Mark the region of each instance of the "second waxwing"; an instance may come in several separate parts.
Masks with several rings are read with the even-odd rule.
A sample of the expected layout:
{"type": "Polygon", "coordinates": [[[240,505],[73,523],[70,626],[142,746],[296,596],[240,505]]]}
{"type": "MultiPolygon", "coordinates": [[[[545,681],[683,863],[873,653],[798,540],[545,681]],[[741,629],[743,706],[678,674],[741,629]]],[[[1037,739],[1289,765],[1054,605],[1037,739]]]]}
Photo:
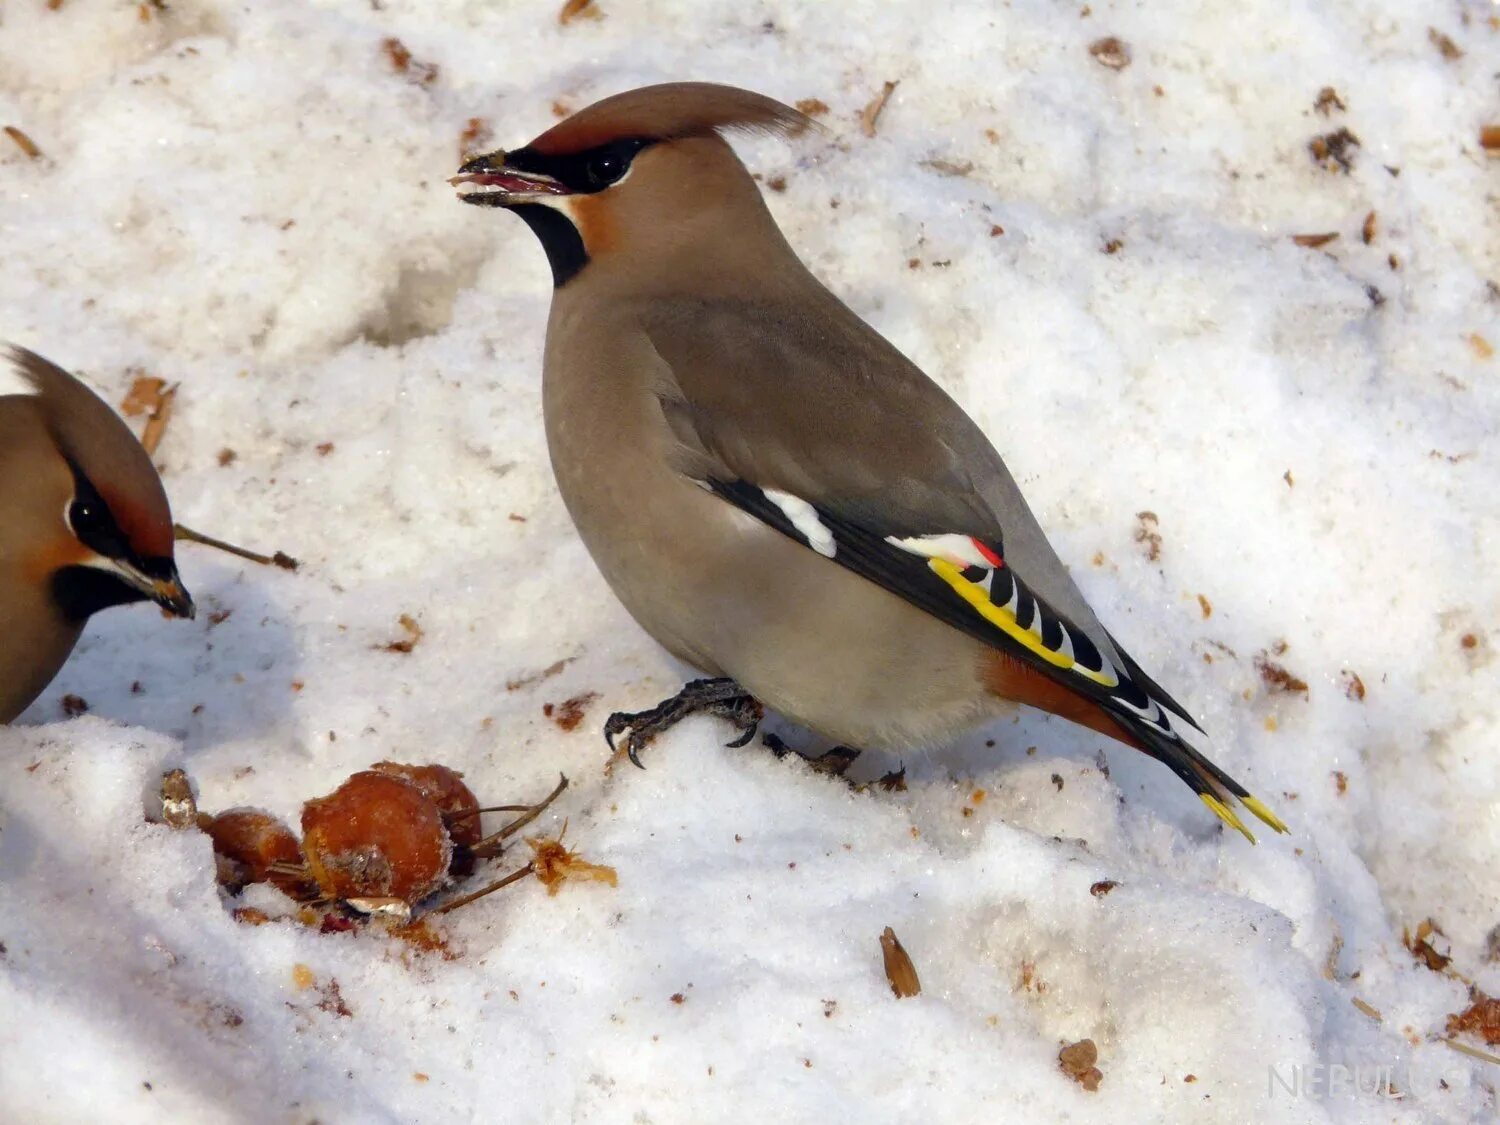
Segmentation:
{"type": "Polygon", "coordinates": [[[998,453],[958,404],[810,274],[778,229],[754,180],[721,134],[734,128],[796,134],[812,125],[800,112],[758,94],[717,85],[680,82],[636,90],[596,102],[517,149],[470,159],[454,179],[466,204],[510,210],[541,240],[555,279],[543,373],[545,427],[556,480],[577,529],[608,583],[636,620],[670,652],[709,675],[650,711],[612,716],[605,734],[623,733],[631,758],[650,737],[690,711],[705,708],[749,722],[755,699],[837,743],[892,752],[942,744],[1020,701],[1087,726],[1161,760],[1229,825],[1250,836],[1234,808],[1238,803],[1279,832],[1286,828],[1266,806],[1186,740],[1202,734],[1192,717],[1129,656],[1094,614],[1051,546],[998,453]]]}
{"type": "Polygon", "coordinates": [[[51,682],[73,649],[88,619],[99,609],[150,600],[175,616],[192,618],[195,605],[180,581],[174,559],[174,527],[165,492],[147,453],[125,423],[97,395],[69,373],[27,350],[0,345],[0,724],[13,720],[51,682]]]}

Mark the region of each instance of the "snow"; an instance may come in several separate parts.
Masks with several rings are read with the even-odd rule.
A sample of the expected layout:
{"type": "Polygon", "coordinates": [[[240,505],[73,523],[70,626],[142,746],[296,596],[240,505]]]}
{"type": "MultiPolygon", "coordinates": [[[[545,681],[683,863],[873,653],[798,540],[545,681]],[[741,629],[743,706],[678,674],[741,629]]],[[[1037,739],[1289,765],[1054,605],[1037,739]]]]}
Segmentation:
{"type": "MultiPolygon", "coordinates": [[[[201,1121],[708,1120],[1432,1121],[1491,1119],[1500,1070],[1440,1042],[1467,989],[1402,949],[1401,932],[1431,916],[1452,942],[1454,969],[1500,992],[1486,940],[1500,918],[1500,633],[1499,379],[1500,211],[1478,128],[1500,118],[1496,10],[1475,0],[1172,5],[600,2],[604,17],[558,25],[553,5],[423,0],[142,4],[9,4],[0,18],[0,117],[37,143],[38,160],[0,136],[0,334],[75,369],[118,404],[139,367],[182,385],[159,461],[179,519],[200,530],[303,560],[294,574],[184,544],[178,555],[201,614],[189,625],[138,607],[100,615],[62,674],[0,742],[0,1115],[9,1120],[201,1121]],[[494,146],[524,142],[569,108],[644,83],[696,76],[828,103],[825,137],[739,142],[790,239],[823,279],[950,390],[994,437],[1103,620],[1213,731],[1217,759],[1285,817],[1294,833],[1249,847],[1157,764],[1069,725],[1024,712],[945,751],[908,756],[906,793],[862,792],[755,748],[726,750],[727,726],[696,718],[649,749],[645,770],[604,771],[603,716],[655,703],[684,676],[614,603],[573,533],[552,485],[540,426],[539,371],[550,275],[531,234],[505,214],[457,205],[448,186],[470,117],[488,122],[494,146]],[[453,960],[387,938],[234,922],[204,837],[145,822],[162,770],[185,767],[208,810],[258,804],[295,822],[300,803],[380,758],[451,764],[491,804],[540,798],[563,771],[574,785],[538,826],[619,872],[619,886],[521,884],[441,919],[453,960]],[[884,981],[878,937],[889,924],[912,955],[924,992],[898,1002],[884,981]],[[1087,1036],[1097,1041],[1103,1084],[1090,1094],[1058,1070],[1059,1047],[1087,1036]],[[1348,175],[1316,166],[1307,142],[1346,126],[1361,140],[1348,175]],[[562,731],[542,706],[593,692],[583,724],[562,731]],[[1129,46],[1131,65],[1108,70],[1087,49],[1108,34],[1129,46]],[[868,139],[857,116],[887,79],[900,82],[868,139]],[[1261,652],[1309,686],[1274,692],[1254,664],[1261,652]],[[410,654],[386,651],[404,613],[424,630],[410,654]],[[91,714],[63,722],[63,694],[86,698],[91,714]],[[413,61],[399,74],[383,39],[399,38],[413,61]],[[1348,110],[1313,111],[1327,85],[1348,110]],[[1465,51],[1445,59],[1429,26],[1465,51]],[[1290,236],[1339,232],[1319,249],[1290,236]]],[[[285,911],[275,892],[256,887],[245,902],[285,911]]],[[[854,770],[865,781],[897,763],[865,759],[854,770]]]]}

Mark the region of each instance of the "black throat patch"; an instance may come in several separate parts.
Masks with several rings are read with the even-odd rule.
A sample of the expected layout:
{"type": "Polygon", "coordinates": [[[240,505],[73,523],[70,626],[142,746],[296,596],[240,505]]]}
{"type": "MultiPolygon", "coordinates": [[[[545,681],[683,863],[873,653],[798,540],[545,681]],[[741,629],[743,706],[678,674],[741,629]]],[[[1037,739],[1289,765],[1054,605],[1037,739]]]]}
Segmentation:
{"type": "Polygon", "coordinates": [[[529,225],[541,243],[551,266],[555,288],[560,288],[580,272],[590,261],[581,236],[571,221],[560,212],[545,204],[525,203],[508,208],[529,225]]]}

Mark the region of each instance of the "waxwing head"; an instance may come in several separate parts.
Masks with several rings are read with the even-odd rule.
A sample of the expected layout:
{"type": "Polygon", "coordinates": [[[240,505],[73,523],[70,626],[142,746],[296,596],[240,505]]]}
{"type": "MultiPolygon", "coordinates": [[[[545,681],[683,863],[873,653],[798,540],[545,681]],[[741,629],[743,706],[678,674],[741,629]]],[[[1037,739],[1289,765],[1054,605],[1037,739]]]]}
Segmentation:
{"type": "Polygon", "coordinates": [[[758,240],[785,249],[753,180],[720,133],[728,129],[794,134],[817,126],[805,114],[757,93],[709,83],[671,83],[633,90],[597,102],[551,128],[520,149],[497,151],[468,160],[453,179],[464,203],[509,209],[525,220],[542,241],[559,288],[596,263],[607,269],[617,262],[627,263],[636,285],[649,284],[653,264],[666,273],[680,268],[683,256],[721,251],[725,242],[753,247],[758,240]]]}
{"type": "Polygon", "coordinates": [[[93,392],[66,371],[22,348],[0,346],[0,422],[11,437],[11,456],[25,462],[9,465],[0,502],[0,558],[10,563],[17,580],[35,587],[65,621],[79,624],[94,612],[115,605],[150,599],[175,616],[192,618],[196,608],[178,575],[174,558],[174,525],[162,483],[144,448],[121,419],[93,392]]]}

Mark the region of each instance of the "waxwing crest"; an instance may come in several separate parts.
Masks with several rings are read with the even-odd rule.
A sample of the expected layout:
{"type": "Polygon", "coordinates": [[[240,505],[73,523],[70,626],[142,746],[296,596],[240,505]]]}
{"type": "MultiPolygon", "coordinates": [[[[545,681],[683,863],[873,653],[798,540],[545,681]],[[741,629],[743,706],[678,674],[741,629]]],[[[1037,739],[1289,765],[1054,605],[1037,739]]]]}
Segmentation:
{"type": "Polygon", "coordinates": [[[548,156],[582,152],[621,138],[661,141],[731,130],[796,135],[818,126],[809,116],[766,96],[729,86],[702,82],[683,82],[654,85],[617,94],[590,105],[538,136],[528,147],[548,156]]]}

